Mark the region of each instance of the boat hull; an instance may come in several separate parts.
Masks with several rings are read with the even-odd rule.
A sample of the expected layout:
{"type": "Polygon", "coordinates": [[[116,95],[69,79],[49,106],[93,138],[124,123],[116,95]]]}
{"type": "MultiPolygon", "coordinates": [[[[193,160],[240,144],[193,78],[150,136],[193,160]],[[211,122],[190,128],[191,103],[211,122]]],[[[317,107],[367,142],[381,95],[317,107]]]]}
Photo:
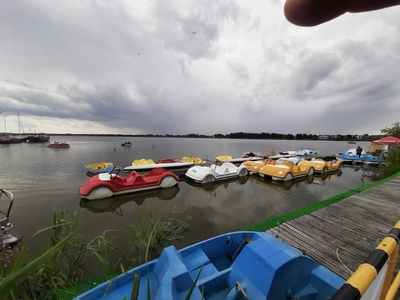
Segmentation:
{"type": "Polygon", "coordinates": [[[259,169],[266,164],[266,160],[259,160],[257,161],[247,161],[242,163],[243,166],[246,167],[250,174],[251,171],[251,174],[258,174],[259,169]]]}
{"type": "Polygon", "coordinates": [[[272,178],[272,180],[281,181],[290,181],[293,179],[310,176],[314,174],[314,168],[309,165],[296,165],[291,161],[284,161],[276,162],[269,159],[269,162],[260,168],[258,174],[262,177],[268,176],[272,178]]]}
{"type": "Polygon", "coordinates": [[[277,160],[277,162],[281,162],[286,161],[293,162],[294,165],[300,166],[304,166],[308,169],[312,168],[314,169],[314,173],[326,173],[328,170],[327,164],[328,163],[323,160],[307,160],[303,158],[305,157],[299,156],[295,156],[297,157],[285,158],[281,158],[277,160]]]}
{"type": "Polygon", "coordinates": [[[66,143],[55,143],[47,145],[48,148],[70,148],[70,145],[66,143]]]}
{"type": "Polygon", "coordinates": [[[5,136],[1,136],[3,137],[0,137],[0,144],[14,144],[21,143],[21,139],[17,138],[9,137],[5,136]]]}
{"type": "Polygon", "coordinates": [[[240,158],[233,158],[229,160],[226,161],[229,162],[230,162],[234,164],[240,164],[244,162],[253,161],[259,161],[264,160],[264,157],[242,157],[240,158]]]}
{"type": "Polygon", "coordinates": [[[225,162],[233,159],[232,156],[226,155],[219,155],[221,156],[217,156],[215,157],[217,162],[225,162]]]}
{"type": "Polygon", "coordinates": [[[181,163],[181,160],[180,160],[173,158],[165,158],[167,159],[162,159],[154,161],[156,162],[156,164],[174,163],[181,163]]]}
{"type": "Polygon", "coordinates": [[[183,157],[181,160],[181,162],[186,163],[192,163],[197,165],[202,163],[203,161],[203,159],[196,157],[183,157]]]}
{"type": "Polygon", "coordinates": [[[373,164],[377,165],[382,164],[386,164],[386,162],[382,156],[375,156],[368,154],[360,156],[352,154],[344,153],[343,154],[339,154],[335,157],[339,160],[345,163],[373,164]]]}
{"type": "Polygon", "coordinates": [[[386,162],[382,156],[375,156],[368,154],[363,156],[363,163],[366,164],[372,164],[377,165],[382,164],[386,164],[386,162]]]}
{"type": "Polygon", "coordinates": [[[48,142],[50,140],[50,136],[44,133],[40,133],[42,134],[31,135],[27,136],[28,137],[23,138],[23,141],[31,143],[37,143],[48,142]]]}
{"type": "Polygon", "coordinates": [[[140,277],[138,299],[186,299],[192,288],[190,299],[246,299],[242,296],[246,293],[247,299],[306,299],[325,300],[334,294],[344,283],[343,279],[294,248],[284,243],[268,233],[262,232],[235,232],[221,235],[179,250],[172,246],[165,248],[158,259],[133,269],[119,276],[98,286],[75,298],[75,300],[116,299],[131,299],[134,276],[140,277]]]}
{"type": "Polygon", "coordinates": [[[362,157],[358,157],[357,155],[345,154],[340,154],[336,156],[337,160],[341,161],[345,163],[362,163],[363,161],[362,157]]]}
{"type": "MultiPolygon", "coordinates": [[[[228,162],[238,165],[244,162],[249,161],[256,161],[263,160],[267,157],[265,157],[259,152],[255,152],[249,151],[251,152],[246,152],[241,156],[243,157],[232,158],[229,156],[224,156],[226,157],[225,161],[228,162]]],[[[218,156],[216,161],[221,161],[219,160],[218,160],[218,156]]]]}
{"type": "Polygon", "coordinates": [[[134,165],[126,167],[122,170],[127,171],[149,171],[156,168],[163,168],[169,170],[188,168],[194,165],[194,163],[190,162],[186,163],[168,163],[152,164],[134,165]]]}
{"type": "Polygon", "coordinates": [[[79,192],[82,199],[95,200],[107,198],[114,196],[161,188],[168,188],[176,185],[180,178],[175,174],[164,169],[161,168],[153,170],[147,174],[141,175],[135,172],[131,172],[127,177],[122,177],[116,174],[105,173],[101,173],[90,178],[81,186],[79,192]]]}
{"type": "Polygon", "coordinates": [[[221,165],[201,166],[200,165],[192,167],[185,173],[185,176],[193,180],[197,183],[206,183],[215,181],[226,180],[243,176],[246,176],[248,173],[247,169],[243,166],[238,167],[233,164],[229,162],[226,162],[221,165]]]}
{"type": "Polygon", "coordinates": [[[367,154],[364,150],[362,151],[360,156],[357,155],[357,149],[353,148],[343,153],[341,153],[335,154],[336,159],[341,161],[344,163],[362,163],[364,159],[363,157],[367,154]]]}
{"type": "Polygon", "coordinates": [[[106,173],[113,171],[113,170],[116,171],[120,170],[120,167],[116,166],[113,162],[97,162],[99,163],[94,163],[86,165],[85,166],[86,169],[93,174],[106,173]]]}

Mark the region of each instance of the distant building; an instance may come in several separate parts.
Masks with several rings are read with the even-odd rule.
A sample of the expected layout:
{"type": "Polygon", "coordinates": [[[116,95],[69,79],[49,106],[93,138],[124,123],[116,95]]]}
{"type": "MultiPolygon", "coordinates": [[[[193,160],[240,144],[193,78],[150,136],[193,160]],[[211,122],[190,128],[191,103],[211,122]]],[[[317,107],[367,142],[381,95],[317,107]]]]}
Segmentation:
{"type": "Polygon", "coordinates": [[[330,137],[330,135],[318,135],[318,139],[325,140],[329,139],[330,137]]]}

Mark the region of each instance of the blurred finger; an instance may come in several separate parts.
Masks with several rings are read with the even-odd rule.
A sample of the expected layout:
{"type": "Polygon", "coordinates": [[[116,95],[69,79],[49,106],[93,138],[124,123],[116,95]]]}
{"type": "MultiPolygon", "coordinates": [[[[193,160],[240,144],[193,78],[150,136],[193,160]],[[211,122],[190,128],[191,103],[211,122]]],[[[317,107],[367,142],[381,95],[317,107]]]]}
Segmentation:
{"type": "Polygon", "coordinates": [[[380,9],[400,4],[400,0],[287,0],[284,7],[284,13],[287,19],[294,24],[301,26],[314,26],[331,20],[347,12],[362,12],[380,9]]]}

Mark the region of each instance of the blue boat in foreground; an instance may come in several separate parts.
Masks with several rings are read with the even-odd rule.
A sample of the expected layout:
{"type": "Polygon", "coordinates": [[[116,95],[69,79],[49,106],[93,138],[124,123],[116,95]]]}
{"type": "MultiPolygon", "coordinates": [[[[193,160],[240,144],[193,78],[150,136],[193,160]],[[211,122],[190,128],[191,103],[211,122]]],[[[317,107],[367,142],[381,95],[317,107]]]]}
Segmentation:
{"type": "Polygon", "coordinates": [[[190,299],[286,299],[319,300],[329,299],[345,282],[342,278],[294,248],[265,232],[254,232],[240,231],[221,235],[179,250],[172,246],[165,248],[159,258],[146,264],[142,265],[96,287],[75,298],[77,300],[108,299],[130,299],[133,287],[134,274],[140,275],[139,294],[138,299],[169,299],[184,299],[190,294],[190,290],[194,286],[190,299]]]}

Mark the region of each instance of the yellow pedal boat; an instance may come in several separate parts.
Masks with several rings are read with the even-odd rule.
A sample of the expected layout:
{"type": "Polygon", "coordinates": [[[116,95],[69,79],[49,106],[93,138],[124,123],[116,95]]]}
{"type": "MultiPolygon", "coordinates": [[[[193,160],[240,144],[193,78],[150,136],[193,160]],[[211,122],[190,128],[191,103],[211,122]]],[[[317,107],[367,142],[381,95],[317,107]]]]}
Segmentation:
{"type": "Polygon", "coordinates": [[[181,162],[187,163],[200,164],[203,162],[203,159],[195,157],[183,157],[181,160],[181,162]]]}
{"type": "Polygon", "coordinates": [[[137,166],[144,165],[155,164],[155,162],[151,159],[138,159],[140,160],[135,160],[132,162],[132,166],[137,166]]]}
{"type": "Polygon", "coordinates": [[[266,159],[266,160],[248,161],[243,162],[242,165],[248,170],[250,175],[253,174],[258,174],[259,169],[263,166],[269,162],[270,163],[276,162],[272,159],[266,159]]]}
{"type": "Polygon", "coordinates": [[[310,166],[301,165],[301,166],[295,164],[291,161],[286,161],[276,162],[270,162],[264,165],[259,169],[258,174],[262,177],[266,176],[270,177],[274,180],[289,181],[295,178],[305,177],[314,174],[314,168],[310,166]]]}
{"type": "Polygon", "coordinates": [[[93,163],[85,165],[86,169],[90,172],[94,174],[111,172],[111,171],[115,170],[116,171],[120,170],[121,168],[112,162],[96,162],[98,163],[93,163]]]}
{"type": "Polygon", "coordinates": [[[334,172],[340,170],[341,170],[342,161],[338,160],[330,161],[325,161],[324,159],[320,158],[313,158],[310,160],[302,160],[298,162],[298,165],[311,165],[314,169],[316,173],[321,173],[334,172]]]}
{"type": "Polygon", "coordinates": [[[215,157],[218,162],[225,162],[231,160],[232,160],[232,156],[226,155],[220,155],[222,156],[217,156],[215,157]]]}

